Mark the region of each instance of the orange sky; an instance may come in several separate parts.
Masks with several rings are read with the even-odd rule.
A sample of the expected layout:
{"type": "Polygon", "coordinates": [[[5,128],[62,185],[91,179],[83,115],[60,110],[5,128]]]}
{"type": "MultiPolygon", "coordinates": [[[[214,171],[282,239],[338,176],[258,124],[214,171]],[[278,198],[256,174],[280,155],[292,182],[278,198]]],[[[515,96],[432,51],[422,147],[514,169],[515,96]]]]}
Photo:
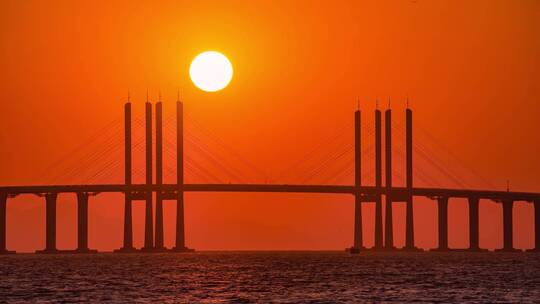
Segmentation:
{"type": "MultiPolygon", "coordinates": [[[[122,105],[129,89],[136,113],[140,118],[147,89],[153,102],[161,90],[168,117],[173,115],[176,92],[180,88],[187,114],[249,162],[264,170],[266,176],[251,174],[252,182],[299,182],[297,177],[278,179],[280,173],[303,158],[305,154],[353,120],[357,97],[361,100],[365,122],[371,124],[375,98],[391,99],[397,122],[404,119],[405,96],[409,95],[415,116],[415,136],[425,129],[445,151],[499,189],[504,189],[509,178],[513,190],[540,191],[539,125],[540,107],[540,5],[539,1],[393,1],[283,1],[159,2],[140,2],[6,1],[0,2],[0,147],[0,184],[52,183],[49,166],[87,140],[109,122],[122,117],[122,105]],[[207,94],[193,87],[187,75],[191,59],[204,50],[219,50],[229,57],[236,71],[229,87],[217,93],[207,94]]],[[[352,243],[352,196],[257,194],[187,194],[186,203],[187,245],[199,249],[342,249],[352,243]]],[[[27,252],[44,246],[44,200],[31,196],[21,196],[8,202],[8,248],[27,252]]],[[[120,247],[122,238],[122,195],[103,195],[90,199],[90,246],[104,251],[120,247]]],[[[76,243],[76,207],[74,195],[63,195],[58,202],[58,247],[73,248],[76,243]]],[[[423,248],[436,246],[436,210],[433,202],[419,199],[415,205],[417,244],[423,248]]],[[[492,248],[502,246],[501,207],[485,201],[481,206],[481,246],[492,248]]],[[[466,247],[468,243],[467,207],[462,200],[450,205],[450,246],[466,247]]],[[[516,247],[529,248],[533,246],[531,206],[520,203],[515,209],[516,247]]],[[[143,244],[143,204],[136,201],[134,215],[135,245],[143,244]]],[[[166,246],[173,243],[174,202],[166,202],[166,246]]],[[[398,204],[396,211],[396,245],[403,245],[404,205],[398,204]]],[[[372,244],[372,204],[365,208],[365,238],[368,246],[372,244]]],[[[352,128],[348,128],[337,150],[352,142],[352,128]]],[[[77,176],[63,182],[78,183],[77,176]]],[[[122,181],[111,176],[110,183],[122,181]]]]}

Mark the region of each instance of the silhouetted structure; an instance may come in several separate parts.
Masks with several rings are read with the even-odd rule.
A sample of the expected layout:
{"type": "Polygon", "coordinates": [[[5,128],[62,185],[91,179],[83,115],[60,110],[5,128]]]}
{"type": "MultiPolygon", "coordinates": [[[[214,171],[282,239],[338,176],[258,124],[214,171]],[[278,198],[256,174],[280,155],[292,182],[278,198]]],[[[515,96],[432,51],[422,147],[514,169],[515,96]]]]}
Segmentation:
{"type": "Polygon", "coordinates": [[[385,208],[385,244],[384,248],[387,250],[393,250],[395,249],[393,241],[393,203],[394,195],[392,195],[392,150],[391,117],[391,110],[389,109],[385,111],[385,176],[386,180],[385,187],[385,201],[386,199],[385,208]]]}
{"type": "Polygon", "coordinates": [[[393,187],[392,182],[392,139],[391,124],[392,114],[390,109],[385,111],[385,185],[382,184],[382,116],[379,110],[375,110],[375,186],[362,186],[361,141],[361,110],[355,111],[355,144],[354,185],[301,185],[257,184],[185,184],[184,178],[183,104],[177,101],[177,184],[164,184],[163,179],[163,117],[161,100],[155,106],[156,173],[155,184],[152,175],[152,104],[147,101],[145,106],[146,179],[145,184],[132,184],[132,121],[131,102],[126,103],[124,108],[125,128],[125,183],[116,185],[15,186],[0,187],[0,253],[14,253],[6,249],[6,211],[8,198],[23,194],[34,194],[45,198],[46,210],[45,249],[36,252],[45,253],[72,252],[81,253],[97,252],[88,248],[88,205],[90,197],[104,192],[120,192],[125,194],[124,211],[124,231],[123,246],[115,252],[139,252],[133,247],[132,216],[132,201],[145,201],[145,231],[144,246],[141,250],[147,252],[159,252],[168,250],[164,247],[163,214],[163,202],[167,200],[176,200],[176,245],[170,251],[182,252],[193,251],[185,245],[184,212],[184,192],[286,192],[309,193],[338,193],[354,195],[354,227],[353,246],[349,249],[353,254],[365,250],[395,250],[393,239],[393,219],[392,208],[394,203],[405,202],[406,208],[405,251],[420,250],[415,247],[414,230],[413,199],[416,196],[426,197],[437,201],[438,213],[438,236],[439,242],[437,251],[450,251],[448,244],[448,205],[451,198],[468,198],[470,243],[468,251],[481,251],[479,244],[479,203],[482,198],[500,203],[503,209],[504,245],[501,251],[516,251],[513,247],[513,204],[517,201],[525,201],[534,204],[535,246],[531,251],[540,251],[540,193],[430,188],[413,188],[413,164],[412,111],[406,108],[406,187],[393,187]],[[59,251],[56,247],[56,208],[57,196],[61,193],[76,193],[78,202],[77,249],[73,251],[59,251]],[[373,248],[366,249],[363,244],[362,203],[375,202],[375,244],[373,248]],[[382,197],[385,197],[384,239],[383,234],[382,197]],[[156,198],[155,229],[153,218],[153,196],[155,192],[156,198]]]}
{"type": "MultiPolygon", "coordinates": [[[[375,111],[375,186],[380,189],[382,188],[382,137],[381,112],[377,108],[375,111]]],[[[375,232],[374,249],[380,250],[383,249],[383,230],[382,207],[382,194],[380,193],[376,195],[375,208],[375,232]]]]}

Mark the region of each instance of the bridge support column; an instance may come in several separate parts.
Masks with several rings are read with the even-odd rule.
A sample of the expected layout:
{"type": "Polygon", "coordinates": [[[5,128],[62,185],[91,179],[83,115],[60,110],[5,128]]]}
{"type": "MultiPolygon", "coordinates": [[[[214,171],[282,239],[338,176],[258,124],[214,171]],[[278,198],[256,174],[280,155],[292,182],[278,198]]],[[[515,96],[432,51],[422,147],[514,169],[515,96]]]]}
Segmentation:
{"type": "Polygon", "coordinates": [[[385,197],[386,200],[385,205],[385,250],[394,250],[395,248],[393,242],[393,224],[392,222],[393,218],[392,205],[393,205],[392,200],[389,194],[388,193],[385,197]]]}
{"type": "Polygon", "coordinates": [[[469,210],[469,239],[470,243],[469,247],[469,251],[481,251],[479,244],[479,199],[474,197],[468,198],[469,210]]]}
{"type": "MultiPolygon", "coordinates": [[[[129,188],[125,191],[124,208],[124,220],[123,243],[123,247],[119,249],[115,250],[115,252],[137,252],[133,246],[132,223],[132,194],[129,188]]],[[[125,137],[124,141],[125,147],[125,183],[126,186],[131,186],[132,182],[132,158],[131,135],[131,104],[128,100],[124,107],[125,121],[125,137]]]]}
{"type": "Polygon", "coordinates": [[[135,252],[137,251],[133,246],[132,218],[132,201],[130,192],[125,192],[124,213],[124,228],[123,247],[114,252],[125,253],[135,252]]]}
{"type": "Polygon", "coordinates": [[[359,109],[355,113],[355,130],[354,134],[355,150],[355,185],[356,191],[355,195],[354,220],[354,236],[353,245],[350,249],[350,253],[358,253],[365,248],[363,247],[362,214],[362,205],[360,189],[361,185],[361,113],[359,109]]]}
{"type": "Polygon", "coordinates": [[[377,195],[375,203],[375,228],[374,249],[377,250],[381,250],[384,248],[383,245],[383,230],[382,209],[382,197],[381,195],[377,195]]]}
{"type": "Polygon", "coordinates": [[[171,251],[180,252],[191,252],[195,250],[186,247],[185,242],[184,213],[184,168],[183,164],[184,156],[183,125],[183,103],[178,100],[177,103],[177,183],[179,188],[177,194],[176,234],[176,239],[175,246],[171,251]]]}
{"type": "Polygon", "coordinates": [[[351,253],[358,253],[365,249],[363,245],[362,224],[363,226],[362,219],[362,206],[361,197],[358,193],[355,196],[355,206],[354,210],[355,214],[354,221],[354,242],[353,247],[349,249],[351,253]]]}
{"type": "Polygon", "coordinates": [[[393,241],[393,213],[392,206],[393,208],[392,193],[392,147],[391,124],[391,110],[389,109],[385,111],[385,165],[386,190],[385,201],[385,250],[393,250],[395,249],[393,241]]]}
{"type": "Polygon", "coordinates": [[[193,250],[186,247],[185,242],[184,216],[184,191],[179,191],[177,195],[177,203],[176,226],[176,242],[175,247],[171,250],[178,252],[188,252],[193,250]]]}
{"type": "Polygon", "coordinates": [[[434,251],[449,251],[448,244],[448,197],[439,197],[437,202],[438,204],[438,248],[434,251]]]}
{"type": "MultiPolygon", "coordinates": [[[[375,175],[375,183],[378,190],[382,190],[382,143],[381,120],[381,111],[377,109],[375,112],[375,175]]],[[[382,208],[382,196],[380,192],[376,195],[375,210],[375,244],[374,248],[377,250],[383,249],[383,231],[382,208]]]]}
{"type": "MultiPolygon", "coordinates": [[[[153,182],[152,173],[152,106],[150,102],[146,102],[145,106],[146,106],[145,112],[146,116],[146,184],[147,186],[151,186],[153,182]]],[[[149,190],[146,194],[145,219],[145,236],[144,247],[141,249],[144,251],[154,251],[153,218],[153,192],[149,190]]]]}
{"type": "Polygon", "coordinates": [[[6,241],[6,223],[7,215],[6,217],[7,211],[7,203],[8,197],[7,193],[0,193],[0,254],[5,254],[14,253],[16,252],[7,250],[6,241]]]}
{"type": "Polygon", "coordinates": [[[414,233],[414,226],[413,203],[413,198],[410,194],[408,200],[407,198],[406,207],[406,238],[405,249],[411,251],[419,251],[420,249],[416,247],[415,248],[414,233]]]}
{"type": "Polygon", "coordinates": [[[497,251],[503,251],[507,252],[518,251],[513,248],[513,200],[505,200],[502,202],[503,212],[503,248],[497,251]]]}
{"type": "Polygon", "coordinates": [[[77,213],[78,215],[78,246],[76,252],[79,253],[94,253],[98,251],[94,250],[90,250],[88,246],[88,201],[89,197],[88,193],[84,193],[80,192],[82,193],[77,193],[78,203],[77,213]]]}
{"type": "Polygon", "coordinates": [[[155,236],[155,248],[157,251],[161,251],[165,250],[164,243],[163,220],[163,201],[162,196],[160,192],[156,192],[156,211],[155,236]]]}
{"type": "Polygon", "coordinates": [[[406,185],[407,189],[406,214],[406,237],[405,250],[412,251],[420,251],[420,248],[415,247],[414,232],[414,223],[413,200],[413,159],[412,118],[412,112],[408,107],[406,110],[406,185]]]}
{"type": "Polygon", "coordinates": [[[56,247],[56,211],[57,193],[48,193],[45,195],[46,201],[46,245],[44,250],[38,251],[35,253],[57,253],[58,251],[56,247]]]}
{"type": "Polygon", "coordinates": [[[534,220],[535,240],[535,247],[527,251],[536,252],[540,252],[540,200],[537,200],[533,202],[534,210],[534,220]]]}
{"type": "Polygon", "coordinates": [[[156,251],[165,251],[164,242],[163,217],[163,197],[161,189],[163,182],[163,140],[162,117],[162,104],[160,100],[156,105],[156,123],[155,127],[156,137],[156,185],[161,186],[156,192],[156,200],[155,223],[155,247],[156,251]]]}

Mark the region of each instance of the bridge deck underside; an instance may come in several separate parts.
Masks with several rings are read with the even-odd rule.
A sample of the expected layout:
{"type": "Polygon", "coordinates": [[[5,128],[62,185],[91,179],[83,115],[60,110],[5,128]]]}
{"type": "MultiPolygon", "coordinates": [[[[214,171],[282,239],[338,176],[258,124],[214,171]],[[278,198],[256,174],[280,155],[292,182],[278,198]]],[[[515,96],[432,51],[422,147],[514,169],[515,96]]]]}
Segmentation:
{"type": "MultiPolygon", "coordinates": [[[[174,184],[153,185],[139,184],[132,185],[114,184],[108,185],[57,185],[0,187],[0,192],[13,196],[24,194],[33,194],[40,195],[48,193],[99,193],[153,192],[173,193],[180,190],[187,192],[264,192],[303,193],[354,194],[357,190],[366,199],[363,201],[371,201],[376,195],[388,193],[385,187],[364,186],[357,188],[346,185],[292,185],[286,184],[282,185],[272,184],[185,184],[181,186],[174,184]]],[[[540,200],[540,193],[478,190],[448,189],[442,188],[412,188],[412,196],[420,196],[433,198],[440,197],[465,198],[475,197],[480,199],[524,201],[540,200]]],[[[404,187],[393,187],[390,192],[395,201],[407,198],[408,189],[404,187]]]]}

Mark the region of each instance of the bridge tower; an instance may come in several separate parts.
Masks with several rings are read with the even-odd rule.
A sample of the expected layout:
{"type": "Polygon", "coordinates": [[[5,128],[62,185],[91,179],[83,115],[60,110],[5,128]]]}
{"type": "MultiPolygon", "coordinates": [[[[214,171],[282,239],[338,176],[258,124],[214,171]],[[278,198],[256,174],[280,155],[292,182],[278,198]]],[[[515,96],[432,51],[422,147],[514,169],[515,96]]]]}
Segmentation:
{"type": "MultiPolygon", "coordinates": [[[[124,173],[125,185],[129,188],[132,184],[132,130],[131,126],[132,118],[131,120],[132,112],[131,103],[129,100],[124,106],[124,153],[125,151],[124,160],[124,173]]],[[[124,194],[125,198],[124,209],[124,226],[123,247],[122,247],[114,252],[133,252],[136,250],[133,246],[132,221],[132,192],[126,189],[124,194]]]]}
{"type": "Polygon", "coordinates": [[[156,110],[155,117],[156,121],[155,124],[155,132],[156,154],[155,158],[156,166],[156,184],[158,187],[156,191],[156,200],[155,223],[155,247],[156,251],[161,251],[165,250],[164,243],[163,218],[163,193],[162,189],[163,181],[163,138],[162,105],[161,98],[155,106],[156,110]]]}
{"type": "MultiPolygon", "coordinates": [[[[382,189],[382,139],[381,112],[378,108],[375,111],[375,185],[378,189],[382,189]]],[[[380,191],[376,194],[375,209],[375,237],[374,248],[378,250],[383,249],[383,231],[382,208],[382,196],[380,191]]]]}
{"type": "MultiPolygon", "coordinates": [[[[145,133],[146,155],[146,185],[151,188],[153,181],[153,176],[152,172],[153,168],[152,163],[153,159],[152,154],[152,105],[148,100],[145,104],[145,133]]],[[[154,247],[153,230],[153,191],[146,191],[144,194],[146,203],[145,204],[145,234],[143,251],[153,251],[154,247]]]]}
{"type": "Polygon", "coordinates": [[[421,250],[415,247],[414,234],[414,226],[413,203],[413,135],[412,131],[413,126],[412,119],[412,111],[407,105],[406,114],[406,186],[407,190],[406,207],[406,237],[405,250],[411,250],[416,251],[421,250]]]}
{"type": "MultiPolygon", "coordinates": [[[[133,246],[132,217],[132,200],[143,200],[146,202],[145,211],[145,238],[143,251],[150,251],[154,250],[153,221],[153,190],[148,190],[139,194],[130,190],[130,186],[132,186],[132,128],[131,124],[132,118],[131,102],[128,100],[124,107],[125,129],[125,184],[126,188],[125,193],[124,220],[124,242],[123,247],[114,252],[135,252],[136,250],[133,246]]],[[[152,105],[148,100],[145,104],[145,130],[146,152],[146,185],[150,188],[153,182],[152,175],[152,105]]]]}
{"type": "Polygon", "coordinates": [[[393,204],[392,191],[392,142],[391,119],[391,109],[387,109],[385,112],[385,190],[386,188],[385,195],[385,241],[385,246],[384,246],[386,250],[391,250],[395,249],[393,241],[393,215],[392,208],[393,204]]]}
{"type": "Polygon", "coordinates": [[[176,199],[177,203],[176,226],[176,234],[175,247],[171,250],[179,252],[183,252],[194,251],[186,247],[185,242],[184,215],[184,141],[183,134],[184,136],[183,119],[183,104],[178,97],[176,105],[177,111],[177,188],[176,199]]]}
{"type": "Polygon", "coordinates": [[[350,251],[353,253],[358,253],[365,248],[363,247],[362,224],[362,211],[361,182],[361,111],[358,109],[355,113],[355,130],[354,134],[355,150],[355,191],[354,195],[355,199],[354,215],[354,241],[353,246],[350,251]]]}

